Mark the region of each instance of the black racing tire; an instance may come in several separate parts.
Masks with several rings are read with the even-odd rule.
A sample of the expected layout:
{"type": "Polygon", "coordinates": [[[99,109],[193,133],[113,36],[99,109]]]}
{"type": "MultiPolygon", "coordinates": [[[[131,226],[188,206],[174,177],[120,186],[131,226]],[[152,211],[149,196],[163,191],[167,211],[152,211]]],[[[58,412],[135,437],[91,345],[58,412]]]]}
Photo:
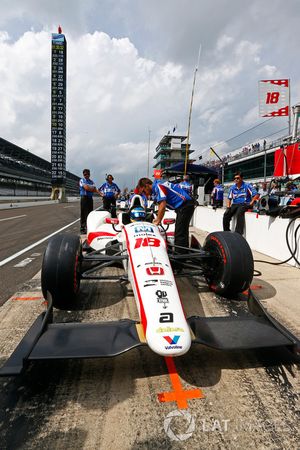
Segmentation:
{"type": "Polygon", "coordinates": [[[243,292],[249,288],[253,277],[254,268],[253,255],[248,243],[240,234],[234,232],[225,231],[209,233],[204,243],[203,249],[212,255],[204,267],[204,272],[210,288],[219,295],[226,297],[234,297],[243,292]]]}
{"type": "Polygon", "coordinates": [[[44,297],[47,298],[47,290],[52,295],[53,306],[59,309],[70,309],[75,306],[76,298],[79,291],[81,274],[82,248],[79,236],[67,234],[60,234],[53,237],[49,242],[45,251],[43,259],[41,275],[41,284],[44,297]]]}

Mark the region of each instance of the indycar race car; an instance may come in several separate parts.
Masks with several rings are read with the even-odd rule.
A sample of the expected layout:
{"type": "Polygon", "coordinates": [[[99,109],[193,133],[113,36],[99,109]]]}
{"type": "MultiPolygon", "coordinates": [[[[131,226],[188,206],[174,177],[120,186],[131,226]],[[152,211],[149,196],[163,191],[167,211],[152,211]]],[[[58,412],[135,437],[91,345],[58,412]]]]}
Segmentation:
{"type": "Polygon", "coordinates": [[[188,249],[174,245],[175,212],[167,211],[161,227],[153,224],[151,211],[138,214],[132,222],[131,212],[136,208],[141,212],[142,199],[137,195],[132,200],[130,210],[120,212],[117,219],[111,217],[110,212],[100,209],[91,212],[87,219],[87,240],[82,246],[80,236],[68,234],[58,234],[50,240],[44,254],[41,277],[43,295],[48,301],[47,311],[39,316],[11,356],[0,370],[0,375],[15,375],[20,373],[29,361],[49,359],[106,357],[118,355],[140,345],[148,345],[151,350],[162,356],[179,356],[188,352],[192,343],[198,343],[222,350],[285,346],[293,350],[299,350],[299,340],[268,314],[250,289],[254,268],[252,253],[247,241],[240,234],[229,232],[214,232],[208,235],[202,247],[195,236],[191,235],[191,245],[188,249]],[[131,283],[140,319],[138,322],[128,319],[98,323],[68,322],[61,323],[53,322],[53,307],[70,310],[77,305],[80,282],[89,280],[112,280],[119,283],[131,283]],[[175,278],[182,277],[201,277],[218,296],[236,298],[247,290],[249,314],[238,317],[206,317],[194,316],[186,318],[177,287],[175,278]],[[124,270],[122,275],[103,274],[103,269],[114,265],[120,265],[124,270]]]}

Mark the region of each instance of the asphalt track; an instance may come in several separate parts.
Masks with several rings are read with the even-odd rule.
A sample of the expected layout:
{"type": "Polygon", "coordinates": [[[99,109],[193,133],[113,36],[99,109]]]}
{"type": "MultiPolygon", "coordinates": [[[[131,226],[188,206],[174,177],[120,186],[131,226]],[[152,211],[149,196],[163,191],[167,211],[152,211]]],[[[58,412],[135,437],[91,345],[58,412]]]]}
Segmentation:
{"type": "MultiPolygon", "coordinates": [[[[24,283],[31,279],[41,268],[42,256],[48,241],[47,237],[73,222],[74,224],[66,228],[65,232],[79,233],[79,202],[73,202],[61,204],[52,204],[14,209],[0,210],[0,306],[24,283]],[[37,245],[39,241],[44,241],[37,245]]],[[[96,201],[94,206],[98,206],[100,203],[96,201]]]]}
{"type": "MultiPolygon", "coordinates": [[[[189,353],[175,360],[175,367],[167,367],[166,361],[144,346],[112,359],[45,362],[31,364],[21,376],[0,379],[0,449],[186,449],[298,449],[300,440],[299,426],[300,410],[300,394],[299,367],[286,349],[251,351],[220,352],[199,345],[192,347],[189,353]],[[173,401],[163,402],[169,392],[173,392],[173,401]]],[[[45,308],[41,294],[39,270],[46,241],[0,267],[1,279],[0,338],[1,364],[6,360],[36,317],[45,308]],[[33,259],[26,266],[13,267],[26,259],[33,259]]],[[[0,262],[74,221],[78,218],[78,203],[67,205],[55,205],[0,212],[0,219],[26,214],[26,217],[0,221],[1,242],[0,262]]],[[[55,320],[74,320],[88,322],[126,318],[139,319],[130,286],[108,281],[99,282],[85,281],[82,285],[79,302],[83,308],[72,312],[55,311],[55,320]]],[[[257,294],[274,315],[300,336],[300,315],[296,291],[299,286],[299,270],[286,266],[279,268],[264,266],[263,278],[254,278],[253,285],[257,294]],[[292,299],[289,289],[296,293],[292,299]]],[[[245,304],[216,298],[201,281],[190,281],[184,278],[177,280],[186,315],[225,316],[237,316],[245,314],[245,304]]],[[[65,232],[77,232],[79,227],[76,222],[65,232]]],[[[122,269],[114,268],[115,273],[122,273],[122,269]]]]}

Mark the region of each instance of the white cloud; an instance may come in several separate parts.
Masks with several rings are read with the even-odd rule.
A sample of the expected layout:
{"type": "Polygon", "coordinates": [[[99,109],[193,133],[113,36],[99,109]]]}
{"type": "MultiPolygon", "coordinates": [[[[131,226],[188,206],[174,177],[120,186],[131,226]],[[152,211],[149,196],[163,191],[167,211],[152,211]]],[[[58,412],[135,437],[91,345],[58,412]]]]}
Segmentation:
{"type": "Polygon", "coordinates": [[[246,113],[240,120],[240,122],[245,128],[250,127],[258,122],[258,106],[256,106],[247,111],[246,113]]]}
{"type": "Polygon", "coordinates": [[[222,51],[227,47],[231,45],[234,41],[233,37],[226,35],[222,35],[218,40],[216,46],[216,48],[218,52],[222,51]]]}
{"type": "Polygon", "coordinates": [[[3,42],[10,40],[10,39],[9,35],[7,31],[0,31],[0,43],[3,42]]]}
{"type": "Polygon", "coordinates": [[[267,64],[260,68],[258,72],[262,77],[267,78],[272,77],[274,78],[279,76],[278,70],[276,66],[272,66],[267,64]]]}
{"type": "MultiPolygon", "coordinates": [[[[173,63],[162,65],[139,57],[137,50],[128,38],[120,39],[110,38],[107,34],[100,32],[83,34],[77,39],[68,38],[67,145],[67,169],[79,173],[83,166],[93,165],[99,179],[108,171],[126,175],[130,170],[135,174],[143,164],[147,147],[147,127],[154,122],[170,121],[175,124],[175,115],[180,111],[185,92],[182,86],[183,76],[181,67],[173,63]],[[144,143],[140,141],[141,137],[145,139],[144,143]],[[174,105],[174,98],[179,102],[174,105]]],[[[43,31],[38,33],[27,32],[15,42],[4,40],[0,43],[0,70],[2,81],[0,88],[2,103],[0,114],[3,137],[20,145],[49,160],[50,154],[50,34],[43,31]]]]}
{"type": "Polygon", "coordinates": [[[186,130],[187,126],[194,68],[200,41],[202,49],[194,100],[191,134],[192,147],[199,151],[210,143],[223,141],[239,133],[259,120],[258,113],[257,83],[259,79],[273,77],[290,77],[292,86],[292,104],[300,98],[300,79],[294,55],[299,51],[294,37],[300,5],[298,0],[290,0],[289,8],[281,8],[281,0],[272,0],[272,8],[259,0],[246,4],[237,0],[231,0],[224,9],[224,0],[206,1],[190,0],[188,9],[183,0],[141,2],[137,0],[85,0],[55,0],[49,2],[38,0],[2,0],[0,6],[0,112],[1,136],[50,160],[50,31],[55,31],[60,22],[68,40],[67,145],[67,169],[80,174],[82,166],[90,166],[96,180],[100,182],[106,172],[114,172],[122,183],[145,173],[146,168],[149,126],[151,130],[151,156],[161,136],[178,123],[178,130],[186,130]],[[280,39],[273,38],[280,29],[280,39]]]}

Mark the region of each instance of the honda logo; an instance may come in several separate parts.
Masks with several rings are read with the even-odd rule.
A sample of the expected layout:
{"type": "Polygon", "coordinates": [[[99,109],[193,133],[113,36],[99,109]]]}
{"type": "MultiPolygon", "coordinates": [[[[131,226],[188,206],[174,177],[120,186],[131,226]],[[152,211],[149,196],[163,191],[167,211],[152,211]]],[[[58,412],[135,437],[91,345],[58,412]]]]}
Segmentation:
{"type": "Polygon", "coordinates": [[[147,275],[164,275],[164,269],[162,267],[152,266],[147,268],[146,267],[146,271],[147,275]]]}

